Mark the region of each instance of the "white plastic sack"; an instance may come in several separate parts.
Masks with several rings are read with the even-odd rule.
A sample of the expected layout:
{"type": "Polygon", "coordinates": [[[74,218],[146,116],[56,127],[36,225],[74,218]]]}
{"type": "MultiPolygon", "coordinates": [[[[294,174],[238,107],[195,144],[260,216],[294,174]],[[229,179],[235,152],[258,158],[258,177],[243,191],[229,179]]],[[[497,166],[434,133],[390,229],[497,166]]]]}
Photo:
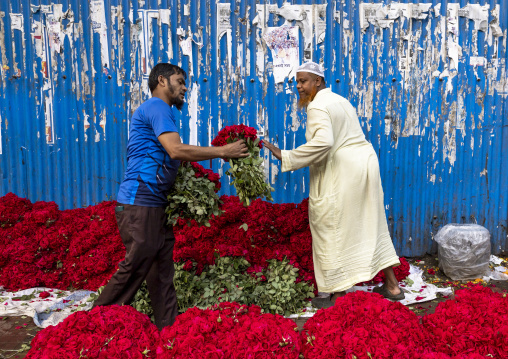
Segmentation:
{"type": "Polygon", "coordinates": [[[483,277],[488,271],[491,252],[490,232],[485,228],[476,224],[448,224],[439,230],[434,239],[438,244],[438,254],[439,266],[444,272],[449,277],[453,280],[470,280],[483,277]]]}

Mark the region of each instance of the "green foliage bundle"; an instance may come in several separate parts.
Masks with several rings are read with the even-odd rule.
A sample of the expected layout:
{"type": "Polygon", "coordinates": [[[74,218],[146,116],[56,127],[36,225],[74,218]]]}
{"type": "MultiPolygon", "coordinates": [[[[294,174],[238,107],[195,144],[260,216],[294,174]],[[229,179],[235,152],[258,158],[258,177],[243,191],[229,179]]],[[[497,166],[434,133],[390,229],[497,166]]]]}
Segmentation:
{"type": "Polygon", "coordinates": [[[218,209],[221,202],[217,193],[221,186],[219,175],[210,170],[204,168],[200,165],[194,162],[182,162],[180,167],[173,187],[168,197],[169,206],[165,209],[168,216],[168,223],[171,225],[176,225],[180,219],[189,224],[193,220],[200,225],[210,226],[209,220],[214,216],[222,215],[222,210],[218,209]]]}
{"type": "MultiPolygon", "coordinates": [[[[201,273],[197,274],[195,265],[189,270],[184,270],[184,263],[175,264],[175,278],[174,278],[180,312],[184,312],[189,308],[194,307],[205,308],[223,302],[235,302],[248,305],[254,304],[260,306],[265,313],[279,314],[287,316],[298,312],[309,305],[308,299],[314,297],[314,286],[304,281],[297,282],[298,274],[298,269],[291,265],[287,259],[281,261],[274,259],[268,261],[268,267],[256,273],[247,273],[250,263],[241,257],[217,257],[215,265],[207,266],[201,273]]],[[[131,305],[139,311],[151,316],[152,310],[146,285],[143,285],[137,293],[131,305]]]]}

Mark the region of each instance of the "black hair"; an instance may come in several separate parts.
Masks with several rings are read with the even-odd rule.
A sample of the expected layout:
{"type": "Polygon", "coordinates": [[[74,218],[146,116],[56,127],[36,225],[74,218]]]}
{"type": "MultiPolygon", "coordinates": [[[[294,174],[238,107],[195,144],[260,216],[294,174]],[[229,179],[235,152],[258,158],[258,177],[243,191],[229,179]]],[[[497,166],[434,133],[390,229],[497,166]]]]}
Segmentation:
{"type": "Polygon", "coordinates": [[[176,74],[183,74],[184,78],[187,79],[187,75],[185,71],[181,68],[175,65],[167,63],[159,63],[154,66],[150,73],[148,81],[148,85],[151,92],[155,90],[158,85],[158,80],[159,76],[164,76],[169,81],[170,76],[176,74]]]}

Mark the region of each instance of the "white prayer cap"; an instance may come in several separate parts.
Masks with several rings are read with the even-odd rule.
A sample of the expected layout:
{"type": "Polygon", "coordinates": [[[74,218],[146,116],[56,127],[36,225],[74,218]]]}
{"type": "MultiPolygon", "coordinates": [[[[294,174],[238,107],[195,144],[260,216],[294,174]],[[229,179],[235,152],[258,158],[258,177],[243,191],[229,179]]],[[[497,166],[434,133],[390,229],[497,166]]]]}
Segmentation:
{"type": "Polygon", "coordinates": [[[318,64],[314,62],[305,62],[297,68],[296,73],[303,72],[305,72],[312,73],[324,78],[324,71],[322,67],[318,64]]]}

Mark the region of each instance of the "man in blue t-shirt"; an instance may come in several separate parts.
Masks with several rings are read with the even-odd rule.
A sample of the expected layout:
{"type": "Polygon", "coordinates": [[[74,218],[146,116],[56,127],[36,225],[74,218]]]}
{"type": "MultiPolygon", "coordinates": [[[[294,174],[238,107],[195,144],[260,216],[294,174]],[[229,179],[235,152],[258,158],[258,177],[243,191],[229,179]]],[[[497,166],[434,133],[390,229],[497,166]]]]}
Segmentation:
{"type": "Polygon", "coordinates": [[[116,304],[129,304],[145,279],[147,284],[153,308],[156,326],[160,329],[173,324],[178,313],[175,288],[173,282],[174,271],[173,250],[175,239],[172,227],[168,225],[165,210],[167,204],[167,195],[174,183],[180,161],[199,161],[216,158],[232,158],[245,157],[249,154],[243,140],[221,147],[204,147],[182,144],[175,122],[173,106],[180,110],[183,106],[186,89],[186,72],[177,66],[161,62],[153,68],[150,74],[148,84],[153,97],[138,108],[132,117],[127,150],[127,169],[117,197],[118,205],[115,210],[120,234],[126,249],[125,258],[96,301],[93,307],[116,304]]]}

